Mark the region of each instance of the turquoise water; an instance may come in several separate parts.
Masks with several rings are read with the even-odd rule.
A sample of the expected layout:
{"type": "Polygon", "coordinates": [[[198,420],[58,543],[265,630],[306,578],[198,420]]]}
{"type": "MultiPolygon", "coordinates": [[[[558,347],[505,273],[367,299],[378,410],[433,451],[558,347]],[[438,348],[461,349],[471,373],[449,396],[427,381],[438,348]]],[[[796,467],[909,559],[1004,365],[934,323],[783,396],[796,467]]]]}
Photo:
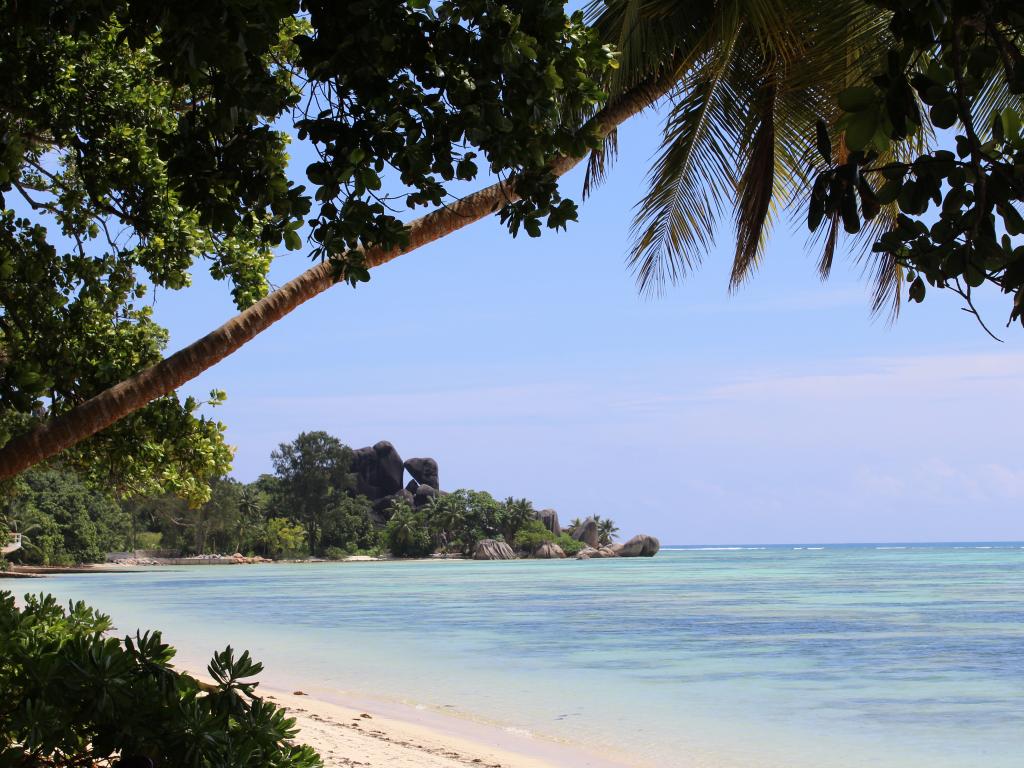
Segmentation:
{"type": "Polygon", "coordinates": [[[408,562],[210,567],[145,572],[61,576],[34,585],[66,598],[86,599],[112,615],[121,630],[159,626],[190,662],[227,643],[249,648],[267,664],[266,683],[323,694],[370,695],[494,721],[512,729],[631,754],[633,762],[664,766],[827,768],[928,766],[932,768],[1024,767],[1024,544],[983,545],[827,546],[823,548],[667,549],[654,558],[598,561],[408,562]]]}

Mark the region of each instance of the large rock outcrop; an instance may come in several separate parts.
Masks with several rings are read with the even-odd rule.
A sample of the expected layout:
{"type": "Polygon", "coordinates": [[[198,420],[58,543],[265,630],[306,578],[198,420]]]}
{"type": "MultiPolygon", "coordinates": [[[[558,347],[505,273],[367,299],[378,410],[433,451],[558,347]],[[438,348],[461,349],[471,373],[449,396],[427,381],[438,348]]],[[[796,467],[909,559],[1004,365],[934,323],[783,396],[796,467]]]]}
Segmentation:
{"type": "Polygon", "coordinates": [[[415,504],[415,496],[407,490],[403,488],[397,492],[373,501],[371,516],[378,525],[384,525],[389,521],[393,514],[393,505],[397,502],[403,502],[411,506],[415,504]]]}
{"type": "Polygon", "coordinates": [[[416,489],[413,495],[413,506],[418,509],[427,505],[431,500],[439,495],[439,492],[436,488],[424,483],[419,485],[416,489]]]}
{"type": "Polygon", "coordinates": [[[363,495],[372,500],[378,500],[396,493],[403,489],[404,463],[394,446],[389,441],[380,441],[371,447],[361,448],[354,451],[352,469],[356,476],[356,495],[363,495]]]}
{"type": "Polygon", "coordinates": [[[546,509],[535,512],[536,519],[542,522],[549,531],[557,537],[561,534],[561,529],[557,511],[550,509],[546,509]]]}
{"type": "Polygon", "coordinates": [[[584,543],[591,548],[597,549],[599,545],[599,536],[597,523],[592,517],[588,517],[572,533],[573,538],[584,543]]]}
{"type": "Polygon", "coordinates": [[[422,485],[427,485],[435,489],[439,489],[439,472],[438,463],[432,458],[412,458],[404,462],[404,467],[416,482],[422,485]]]}
{"type": "Polygon", "coordinates": [[[533,557],[541,559],[550,559],[565,558],[566,554],[559,545],[553,542],[545,542],[536,548],[533,553],[533,557]]]}
{"type": "Polygon", "coordinates": [[[621,557],[639,557],[637,556],[649,557],[653,556],[660,550],[660,541],[655,537],[641,534],[633,537],[623,544],[617,546],[617,554],[621,557]]]}
{"type": "Polygon", "coordinates": [[[493,539],[484,539],[477,542],[472,555],[474,560],[511,560],[516,559],[516,555],[507,543],[493,539]]]}

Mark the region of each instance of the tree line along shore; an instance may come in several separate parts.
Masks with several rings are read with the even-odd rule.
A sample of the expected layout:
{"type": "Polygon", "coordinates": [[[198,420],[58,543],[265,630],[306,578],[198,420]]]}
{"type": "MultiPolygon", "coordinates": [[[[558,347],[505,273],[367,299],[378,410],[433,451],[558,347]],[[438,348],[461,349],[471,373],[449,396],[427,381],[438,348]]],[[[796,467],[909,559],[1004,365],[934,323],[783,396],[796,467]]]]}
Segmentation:
{"type": "Polygon", "coordinates": [[[31,470],[19,478],[16,492],[4,503],[3,529],[20,534],[22,548],[6,556],[10,562],[32,566],[69,566],[106,561],[115,552],[121,561],[157,563],[164,559],[203,558],[245,561],[318,558],[339,560],[351,557],[474,557],[478,559],[511,559],[517,557],[603,557],[653,554],[658,549],[654,537],[637,537],[624,544],[615,543],[620,531],[612,519],[596,515],[562,524],[555,509],[538,510],[527,498],[497,499],[485,491],[464,489],[441,491],[438,464],[432,457],[403,460],[389,441],[356,451],[325,431],[305,432],[271,452],[273,471],[247,484],[226,476],[210,480],[209,501],[194,506],[174,495],[136,496],[121,500],[83,483],[76,473],[57,464],[31,470]]]}

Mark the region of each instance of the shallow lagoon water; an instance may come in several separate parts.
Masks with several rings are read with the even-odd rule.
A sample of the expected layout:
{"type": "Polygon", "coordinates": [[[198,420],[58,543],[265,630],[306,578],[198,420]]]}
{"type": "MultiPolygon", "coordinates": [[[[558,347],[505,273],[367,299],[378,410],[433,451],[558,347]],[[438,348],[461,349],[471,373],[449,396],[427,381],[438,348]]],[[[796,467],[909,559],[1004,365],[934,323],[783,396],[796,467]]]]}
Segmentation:
{"type": "Polygon", "coordinates": [[[112,574],[65,575],[32,584],[65,599],[84,599],[112,615],[120,631],[160,627],[189,667],[226,644],[249,649],[268,667],[262,678],[271,686],[326,695],[374,697],[487,720],[515,730],[626,754],[635,762],[664,766],[827,768],[910,768],[1020,768],[1024,763],[1024,544],[953,544],[664,549],[655,559],[490,562],[434,561],[198,567],[112,574]]]}

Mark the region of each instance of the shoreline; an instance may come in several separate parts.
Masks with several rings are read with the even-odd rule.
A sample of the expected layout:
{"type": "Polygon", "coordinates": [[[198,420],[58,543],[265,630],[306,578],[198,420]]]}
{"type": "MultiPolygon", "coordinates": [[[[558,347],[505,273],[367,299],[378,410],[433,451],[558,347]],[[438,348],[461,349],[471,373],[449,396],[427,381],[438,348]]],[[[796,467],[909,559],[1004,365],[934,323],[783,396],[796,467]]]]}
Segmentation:
{"type": "MultiPolygon", "coordinates": [[[[261,683],[257,690],[260,696],[285,708],[299,730],[294,741],[312,746],[320,755],[325,768],[385,768],[459,768],[464,765],[476,768],[649,768],[646,763],[611,757],[588,751],[585,747],[453,713],[445,713],[425,706],[392,702],[313,687],[289,692],[278,685],[261,683]]],[[[191,660],[175,668],[205,682],[212,682],[207,675],[195,672],[199,665],[191,660]]]]}

